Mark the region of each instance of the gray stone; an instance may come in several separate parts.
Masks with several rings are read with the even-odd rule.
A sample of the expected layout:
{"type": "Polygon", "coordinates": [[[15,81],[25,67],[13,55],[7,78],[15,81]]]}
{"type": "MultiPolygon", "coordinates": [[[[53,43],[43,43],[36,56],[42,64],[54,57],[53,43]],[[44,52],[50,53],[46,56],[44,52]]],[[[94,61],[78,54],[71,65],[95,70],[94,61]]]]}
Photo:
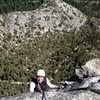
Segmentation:
{"type": "MultiPolygon", "coordinates": [[[[47,92],[45,93],[46,99],[47,100],[100,100],[100,95],[96,93],[88,91],[85,91],[81,90],[81,91],[67,92],[66,93],[54,91],[47,92]]],[[[42,94],[38,93],[32,93],[28,92],[30,93],[20,94],[22,95],[17,95],[12,97],[4,98],[0,99],[1,100],[42,100],[42,94]]]]}
{"type": "Polygon", "coordinates": [[[95,83],[99,81],[100,80],[100,76],[96,76],[98,77],[93,77],[85,78],[80,85],[79,88],[88,88],[91,83],[95,83]]]}
{"type": "Polygon", "coordinates": [[[89,87],[90,90],[99,94],[100,94],[100,82],[95,82],[97,83],[91,83],[89,87]]]}
{"type": "Polygon", "coordinates": [[[90,24],[92,28],[98,32],[100,32],[100,26],[99,22],[100,24],[100,19],[98,18],[94,18],[94,17],[90,19],[90,24]]]}
{"type": "Polygon", "coordinates": [[[76,71],[76,75],[81,79],[83,79],[89,77],[99,76],[100,74],[100,59],[96,59],[98,58],[87,61],[85,65],[81,66],[81,68],[79,69],[74,70],[76,71]]]}
{"type": "MultiPolygon", "coordinates": [[[[81,90],[85,90],[90,88],[90,86],[92,83],[96,83],[100,81],[100,59],[93,59],[88,61],[87,61],[85,65],[81,66],[80,69],[76,69],[76,75],[75,75],[69,79],[66,80],[64,84],[67,84],[66,88],[63,90],[66,91],[81,90]]],[[[97,84],[98,90],[100,88],[97,84]]]]}

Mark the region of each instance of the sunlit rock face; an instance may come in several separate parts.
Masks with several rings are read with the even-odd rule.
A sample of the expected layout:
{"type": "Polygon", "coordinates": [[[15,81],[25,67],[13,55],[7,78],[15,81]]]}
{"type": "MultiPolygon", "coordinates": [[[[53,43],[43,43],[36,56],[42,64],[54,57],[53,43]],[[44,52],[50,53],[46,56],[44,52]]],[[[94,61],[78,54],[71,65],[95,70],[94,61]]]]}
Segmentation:
{"type": "Polygon", "coordinates": [[[85,78],[86,77],[91,77],[100,76],[100,59],[96,59],[98,58],[87,61],[85,65],[81,66],[81,68],[80,69],[76,69],[76,75],[81,79],[85,78]]]}
{"type": "Polygon", "coordinates": [[[87,20],[86,16],[81,12],[77,9],[68,4],[61,0],[50,0],[46,2],[41,6],[41,7],[36,10],[32,11],[14,12],[6,14],[0,15],[0,43],[3,44],[3,39],[6,37],[10,38],[10,41],[9,41],[11,45],[19,45],[18,40],[22,40],[20,41],[24,42],[28,40],[29,41],[30,39],[30,41],[34,40],[35,37],[39,37],[43,35],[44,34],[51,33],[56,34],[60,33],[60,34],[64,32],[62,31],[79,30],[80,27],[84,25],[87,20]]]}

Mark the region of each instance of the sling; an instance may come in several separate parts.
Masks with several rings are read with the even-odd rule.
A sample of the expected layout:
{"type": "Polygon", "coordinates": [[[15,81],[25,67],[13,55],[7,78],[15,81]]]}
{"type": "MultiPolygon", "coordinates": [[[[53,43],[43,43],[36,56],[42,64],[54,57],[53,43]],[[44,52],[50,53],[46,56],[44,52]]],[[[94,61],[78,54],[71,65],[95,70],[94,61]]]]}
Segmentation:
{"type": "Polygon", "coordinates": [[[40,84],[38,84],[38,88],[41,93],[42,93],[42,100],[44,99],[45,100],[46,100],[45,92],[42,90],[40,84]]]}

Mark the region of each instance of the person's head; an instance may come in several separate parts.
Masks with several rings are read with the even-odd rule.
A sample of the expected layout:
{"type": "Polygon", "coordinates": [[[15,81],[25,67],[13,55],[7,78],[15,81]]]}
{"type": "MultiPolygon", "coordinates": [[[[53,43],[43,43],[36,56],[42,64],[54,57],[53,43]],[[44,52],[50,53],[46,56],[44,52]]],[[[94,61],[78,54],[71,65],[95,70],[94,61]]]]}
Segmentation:
{"type": "Polygon", "coordinates": [[[45,71],[43,69],[39,69],[37,72],[37,81],[38,83],[42,83],[44,80],[45,75],[45,71]]]}

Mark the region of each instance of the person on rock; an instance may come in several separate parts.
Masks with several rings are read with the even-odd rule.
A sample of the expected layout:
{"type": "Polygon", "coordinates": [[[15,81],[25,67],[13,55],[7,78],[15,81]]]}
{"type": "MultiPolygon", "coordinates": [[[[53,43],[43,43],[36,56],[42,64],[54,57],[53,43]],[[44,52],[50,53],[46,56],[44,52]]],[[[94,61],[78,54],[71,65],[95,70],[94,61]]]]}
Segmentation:
{"type": "Polygon", "coordinates": [[[37,72],[36,79],[33,79],[31,83],[30,84],[30,92],[43,92],[47,90],[46,87],[47,86],[49,86],[51,88],[64,88],[64,86],[62,85],[59,86],[52,84],[51,83],[47,77],[46,78],[45,71],[43,69],[39,69],[37,72]]]}

